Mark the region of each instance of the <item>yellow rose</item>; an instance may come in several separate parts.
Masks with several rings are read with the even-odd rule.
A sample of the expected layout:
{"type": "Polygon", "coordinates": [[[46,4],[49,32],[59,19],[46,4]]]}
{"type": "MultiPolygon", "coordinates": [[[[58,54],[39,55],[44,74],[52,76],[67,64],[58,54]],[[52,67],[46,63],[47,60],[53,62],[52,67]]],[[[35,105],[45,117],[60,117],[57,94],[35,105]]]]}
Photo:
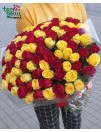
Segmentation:
{"type": "Polygon", "coordinates": [[[83,84],[82,80],[78,79],[74,82],[75,89],[79,91],[82,91],[84,88],[84,82],[83,84]]]}
{"type": "Polygon", "coordinates": [[[66,42],[63,40],[59,40],[56,44],[57,48],[62,51],[66,48],[67,48],[67,42],[66,42]]]}
{"type": "Polygon", "coordinates": [[[72,67],[70,62],[69,61],[65,61],[64,63],[63,61],[63,68],[66,72],[71,70],[71,66],[72,67]]]}
{"type": "Polygon", "coordinates": [[[62,29],[57,32],[58,36],[59,37],[66,33],[66,31],[62,29]]]}
{"type": "Polygon", "coordinates": [[[64,78],[67,82],[74,82],[77,78],[78,75],[76,70],[71,70],[67,72],[64,78]]]}
{"type": "Polygon", "coordinates": [[[10,82],[11,75],[12,74],[8,73],[7,72],[6,77],[7,82],[10,82]]]}
{"type": "Polygon", "coordinates": [[[17,50],[16,53],[16,55],[15,55],[18,59],[22,59],[22,51],[21,50],[17,50]]]}
{"type": "Polygon", "coordinates": [[[71,22],[67,22],[67,26],[70,28],[76,28],[76,25],[75,24],[71,22]]]}
{"type": "Polygon", "coordinates": [[[13,56],[12,54],[8,52],[5,56],[5,61],[8,62],[6,61],[11,61],[11,60],[13,56]]]}
{"type": "Polygon", "coordinates": [[[96,53],[94,53],[90,55],[88,59],[86,59],[89,65],[96,67],[97,67],[97,66],[100,62],[100,55],[96,53]]]}
{"type": "Polygon", "coordinates": [[[59,26],[61,27],[68,24],[69,23],[63,20],[61,22],[60,20],[59,26]]]}
{"type": "Polygon", "coordinates": [[[50,79],[54,77],[54,72],[51,70],[47,69],[43,71],[42,74],[43,77],[46,78],[50,79]]]}
{"type": "Polygon", "coordinates": [[[27,44],[23,44],[21,48],[22,51],[28,51],[28,45],[27,44]]]}
{"type": "Polygon", "coordinates": [[[16,85],[16,81],[17,77],[15,76],[11,76],[9,81],[12,85],[16,85]]]}
{"type": "Polygon", "coordinates": [[[73,36],[72,40],[78,44],[80,43],[81,36],[79,34],[75,34],[75,36],[73,36]]]}
{"type": "Polygon", "coordinates": [[[36,30],[34,33],[34,34],[36,38],[41,37],[45,38],[46,36],[45,32],[44,32],[40,30],[36,30]]]}
{"type": "Polygon", "coordinates": [[[11,88],[11,94],[14,96],[16,96],[18,91],[18,88],[19,87],[15,86],[11,88]]]}
{"type": "Polygon", "coordinates": [[[21,38],[21,36],[18,36],[14,39],[13,40],[15,44],[19,42],[21,38]]]}
{"type": "Polygon", "coordinates": [[[3,78],[2,83],[1,89],[7,89],[8,88],[8,84],[7,80],[4,80],[3,78]]]}
{"type": "Polygon", "coordinates": [[[11,52],[10,51],[9,49],[8,49],[5,51],[5,55],[11,52]]]}
{"type": "Polygon", "coordinates": [[[76,25],[78,29],[83,27],[83,23],[79,23],[76,25]]]}
{"type": "Polygon", "coordinates": [[[35,70],[36,68],[36,67],[32,61],[28,61],[30,62],[27,62],[27,69],[31,71],[35,70]]]}
{"type": "Polygon", "coordinates": [[[32,52],[33,53],[37,52],[36,51],[37,44],[35,43],[31,43],[29,44],[28,45],[28,51],[32,52]]]}
{"type": "Polygon", "coordinates": [[[80,45],[82,46],[86,46],[92,43],[92,39],[89,35],[85,34],[83,34],[82,36],[81,34],[80,41],[80,45]]]}
{"type": "Polygon", "coordinates": [[[46,22],[39,28],[43,29],[44,27],[48,27],[51,22],[46,22]]]}
{"type": "Polygon", "coordinates": [[[56,32],[57,34],[59,32],[60,28],[61,27],[55,26],[54,26],[50,29],[56,32]]]}
{"type": "Polygon", "coordinates": [[[51,39],[53,38],[49,37],[45,39],[45,45],[50,49],[54,47],[55,45],[55,41],[51,39]]]}
{"type": "Polygon", "coordinates": [[[12,76],[17,75],[15,76],[20,76],[22,73],[21,69],[19,69],[15,67],[14,66],[11,70],[11,74],[12,76]]]}
{"type": "Polygon", "coordinates": [[[18,69],[20,66],[20,60],[16,60],[15,63],[15,65],[18,69]]]}
{"type": "Polygon", "coordinates": [[[30,92],[32,93],[28,93],[25,97],[25,101],[28,105],[29,104],[34,101],[34,97],[33,96],[34,92],[30,92]]]}
{"type": "Polygon", "coordinates": [[[40,89],[40,88],[39,84],[38,79],[33,79],[32,82],[32,86],[34,90],[40,89]]]}
{"type": "Polygon", "coordinates": [[[44,98],[48,100],[52,100],[55,99],[55,95],[52,90],[52,87],[48,88],[46,88],[46,89],[42,91],[44,98]]]}
{"type": "Polygon", "coordinates": [[[22,82],[28,82],[32,80],[31,74],[29,73],[26,73],[22,74],[20,78],[22,82]]]}
{"type": "Polygon", "coordinates": [[[23,41],[28,37],[25,35],[21,37],[20,41],[23,41]]]}
{"type": "Polygon", "coordinates": [[[50,69],[50,67],[48,63],[46,61],[42,60],[39,62],[39,67],[43,70],[50,69]]]}
{"type": "Polygon", "coordinates": [[[60,50],[55,50],[55,52],[54,53],[57,58],[62,59],[63,55],[63,52],[60,50]]]}
{"type": "Polygon", "coordinates": [[[64,60],[68,60],[68,59],[72,53],[72,49],[70,48],[65,48],[63,51],[63,58],[64,60]]]}
{"type": "Polygon", "coordinates": [[[65,19],[65,17],[59,17],[59,21],[64,21],[65,19]]]}
{"type": "Polygon", "coordinates": [[[70,55],[69,59],[72,63],[79,60],[80,56],[78,53],[74,53],[70,55]]]}
{"type": "Polygon", "coordinates": [[[66,83],[65,86],[66,84],[65,88],[65,92],[70,95],[74,94],[75,91],[74,86],[72,83],[66,83]]]}
{"type": "Polygon", "coordinates": [[[5,64],[2,68],[2,72],[3,74],[6,68],[6,65],[5,64]]]}

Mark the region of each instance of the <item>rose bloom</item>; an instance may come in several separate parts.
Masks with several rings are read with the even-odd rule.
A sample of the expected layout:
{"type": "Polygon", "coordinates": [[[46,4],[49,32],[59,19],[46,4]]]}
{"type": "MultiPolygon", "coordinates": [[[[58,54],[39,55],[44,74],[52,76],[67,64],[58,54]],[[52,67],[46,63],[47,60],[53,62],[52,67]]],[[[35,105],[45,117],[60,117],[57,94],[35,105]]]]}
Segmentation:
{"type": "Polygon", "coordinates": [[[73,83],[66,83],[65,86],[65,92],[70,95],[74,94],[75,91],[73,83]]]}
{"type": "Polygon", "coordinates": [[[89,66],[84,66],[82,70],[82,73],[85,75],[91,76],[92,77],[96,71],[96,70],[93,66],[87,65],[89,66]]]}
{"type": "Polygon", "coordinates": [[[54,94],[51,86],[50,88],[48,88],[42,91],[42,93],[45,99],[50,100],[56,99],[55,98],[55,94],[54,94]]]}
{"type": "Polygon", "coordinates": [[[76,70],[71,70],[67,72],[64,78],[67,82],[74,82],[77,78],[78,75],[76,70]]]}
{"type": "Polygon", "coordinates": [[[96,53],[94,53],[90,55],[89,58],[86,59],[89,65],[96,67],[97,67],[97,66],[100,62],[100,55],[96,53]]]}
{"type": "Polygon", "coordinates": [[[50,67],[48,63],[46,61],[42,60],[39,62],[39,67],[43,70],[50,69],[50,67]]]}
{"type": "Polygon", "coordinates": [[[100,49],[96,44],[92,44],[90,47],[89,52],[92,53],[97,53],[101,50],[100,49]]]}
{"type": "Polygon", "coordinates": [[[60,50],[55,50],[54,54],[57,58],[62,59],[63,55],[63,52],[60,50]]]}
{"type": "Polygon", "coordinates": [[[74,52],[77,50],[78,46],[78,44],[76,42],[72,41],[71,40],[68,44],[68,47],[72,49],[73,53],[74,52]]]}
{"type": "Polygon", "coordinates": [[[58,68],[55,72],[55,74],[54,79],[58,81],[62,81],[65,75],[65,71],[61,69],[59,70],[58,68]]]}
{"type": "Polygon", "coordinates": [[[82,34],[80,38],[80,45],[82,46],[86,46],[92,43],[92,39],[89,35],[85,34],[82,34]]]}
{"type": "Polygon", "coordinates": [[[84,59],[88,57],[89,53],[87,48],[82,48],[78,50],[78,52],[80,56],[81,59],[84,59]]]}
{"type": "Polygon", "coordinates": [[[19,98],[21,99],[25,98],[25,97],[29,92],[28,88],[27,90],[26,87],[22,86],[20,86],[17,93],[19,98]]]}
{"type": "Polygon", "coordinates": [[[47,69],[43,71],[42,74],[43,77],[48,79],[52,79],[54,76],[54,72],[51,70],[47,69]]]}
{"type": "Polygon", "coordinates": [[[81,91],[84,89],[84,82],[83,84],[82,80],[78,79],[74,82],[74,85],[76,89],[76,90],[81,91]]]}
{"type": "Polygon", "coordinates": [[[33,96],[35,100],[38,99],[42,99],[43,97],[42,90],[36,90],[34,94],[33,95],[33,96]]]}
{"type": "Polygon", "coordinates": [[[68,72],[69,71],[71,70],[71,66],[72,67],[70,62],[68,61],[64,61],[63,63],[63,67],[64,71],[68,72]]]}
{"type": "Polygon", "coordinates": [[[64,60],[68,60],[68,59],[72,54],[72,49],[70,48],[65,48],[63,51],[63,58],[64,60]]]}
{"type": "Polygon", "coordinates": [[[82,66],[82,63],[79,61],[75,61],[72,65],[72,69],[77,71],[78,72],[79,72],[82,66]]]}
{"type": "Polygon", "coordinates": [[[62,62],[59,60],[55,61],[51,64],[51,65],[54,70],[61,69],[62,69],[63,65],[62,67],[62,62]]]}
{"type": "Polygon", "coordinates": [[[25,96],[25,101],[28,105],[29,104],[34,101],[33,94],[33,92],[29,93],[25,96]]]}
{"type": "Polygon", "coordinates": [[[66,94],[65,93],[64,86],[60,84],[53,86],[53,88],[52,89],[57,98],[61,98],[65,97],[66,94]]]}
{"type": "Polygon", "coordinates": [[[42,77],[42,72],[41,68],[38,68],[32,72],[32,75],[33,79],[37,79],[42,77]]]}
{"type": "Polygon", "coordinates": [[[70,62],[72,62],[72,63],[79,60],[80,56],[78,53],[74,53],[72,54],[71,54],[69,58],[70,62]]]}

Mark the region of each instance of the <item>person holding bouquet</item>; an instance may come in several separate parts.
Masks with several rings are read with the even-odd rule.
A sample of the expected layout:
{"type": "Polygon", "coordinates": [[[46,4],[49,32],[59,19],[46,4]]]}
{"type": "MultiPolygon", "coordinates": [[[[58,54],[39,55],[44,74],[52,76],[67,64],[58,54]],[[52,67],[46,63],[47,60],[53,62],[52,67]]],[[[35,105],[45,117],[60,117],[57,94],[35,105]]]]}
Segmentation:
{"type": "MultiPolygon", "coordinates": [[[[23,30],[29,26],[35,26],[40,23],[51,19],[53,18],[64,17],[71,17],[79,19],[81,22],[85,22],[87,20],[87,16],[85,8],[83,4],[75,3],[54,3],[35,3],[31,4],[23,4],[20,9],[21,17],[21,19],[18,19],[16,25],[16,26],[18,33],[25,31],[23,30]]],[[[42,106],[36,107],[34,108],[39,122],[40,128],[41,129],[59,129],[59,108],[55,105],[57,104],[53,104],[46,106],[42,106]]],[[[77,110],[75,114],[71,111],[69,110],[65,111],[64,107],[61,107],[62,118],[65,129],[80,129],[81,125],[81,110],[77,110]]],[[[87,86],[87,89],[90,89],[92,86],[92,82],[91,80],[87,86]]]]}

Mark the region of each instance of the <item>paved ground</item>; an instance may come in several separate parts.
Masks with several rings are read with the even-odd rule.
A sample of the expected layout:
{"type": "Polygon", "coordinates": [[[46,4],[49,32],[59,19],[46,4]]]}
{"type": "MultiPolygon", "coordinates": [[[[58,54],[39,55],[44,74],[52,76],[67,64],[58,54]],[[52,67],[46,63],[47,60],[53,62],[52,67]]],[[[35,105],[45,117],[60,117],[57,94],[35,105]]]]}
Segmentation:
{"type": "MultiPolygon", "coordinates": [[[[33,109],[33,107],[31,107],[18,111],[19,110],[14,107],[11,107],[11,105],[9,103],[7,96],[5,96],[5,94],[0,91],[0,128],[3,129],[8,129],[6,128],[13,129],[21,128],[24,129],[37,129],[39,128],[37,118],[33,109]]],[[[92,129],[90,128],[96,129],[101,128],[101,84],[100,80],[101,76],[101,66],[100,66],[97,73],[94,78],[93,81],[92,96],[91,100],[92,99],[88,106],[83,110],[82,117],[82,129],[92,129]]],[[[12,4],[4,4],[0,4],[0,43],[0,47],[7,46],[5,45],[9,44],[16,33],[15,26],[15,20],[13,19],[7,19],[5,14],[2,8],[4,5],[7,7],[12,7],[12,4]]],[[[87,10],[88,16],[92,20],[96,30],[101,41],[101,4],[85,4],[87,10]]],[[[60,125],[62,129],[63,127],[63,125],[61,121],[61,115],[60,118],[60,125]]]]}

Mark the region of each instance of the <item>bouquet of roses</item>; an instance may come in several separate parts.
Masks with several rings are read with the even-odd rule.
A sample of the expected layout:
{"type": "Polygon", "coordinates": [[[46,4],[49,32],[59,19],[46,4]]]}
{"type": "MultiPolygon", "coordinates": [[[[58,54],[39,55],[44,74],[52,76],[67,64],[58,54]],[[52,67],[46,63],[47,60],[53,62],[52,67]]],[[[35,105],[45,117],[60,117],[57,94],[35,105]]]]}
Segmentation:
{"type": "Polygon", "coordinates": [[[24,32],[17,35],[13,40],[7,47],[5,51],[5,54],[2,60],[2,89],[6,89],[10,91],[12,95],[17,96],[21,99],[25,99],[25,102],[29,104],[32,102],[37,102],[37,100],[48,100],[53,102],[57,99],[66,99],[67,101],[71,99],[71,97],[76,97],[78,93],[84,90],[86,84],[89,82],[90,78],[94,76],[97,67],[100,62],[100,56],[98,53],[100,49],[96,41],[92,37],[88,35],[86,31],[83,27],[84,24],[80,22],[80,20],[73,18],[68,17],[66,18],[53,18],[52,20],[39,24],[35,27],[28,27],[24,32]]]}

